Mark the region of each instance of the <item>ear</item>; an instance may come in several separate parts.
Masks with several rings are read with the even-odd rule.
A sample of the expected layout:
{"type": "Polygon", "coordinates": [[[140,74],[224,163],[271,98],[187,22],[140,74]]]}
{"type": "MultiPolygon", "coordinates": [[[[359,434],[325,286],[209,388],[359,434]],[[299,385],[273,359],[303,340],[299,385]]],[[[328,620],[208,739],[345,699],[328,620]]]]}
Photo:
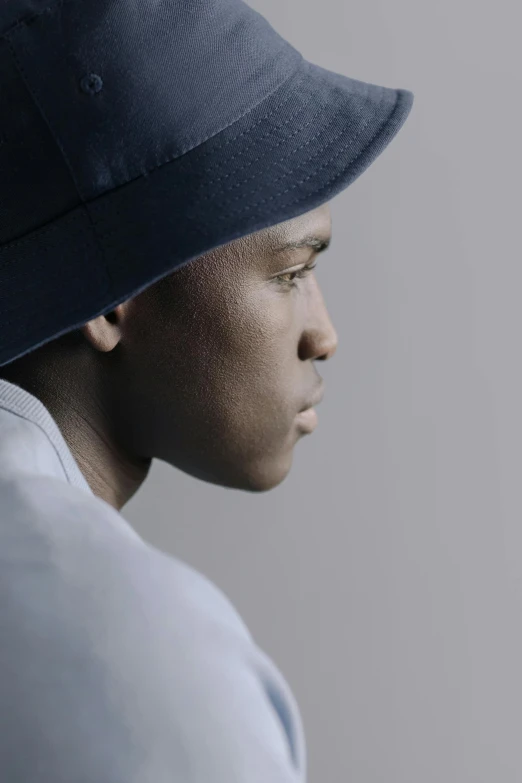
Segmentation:
{"type": "Polygon", "coordinates": [[[110,312],[95,318],[83,325],[80,329],[85,338],[92,346],[96,350],[102,352],[109,352],[113,350],[120,341],[123,333],[122,329],[125,312],[125,305],[124,303],[117,306],[110,312]]]}

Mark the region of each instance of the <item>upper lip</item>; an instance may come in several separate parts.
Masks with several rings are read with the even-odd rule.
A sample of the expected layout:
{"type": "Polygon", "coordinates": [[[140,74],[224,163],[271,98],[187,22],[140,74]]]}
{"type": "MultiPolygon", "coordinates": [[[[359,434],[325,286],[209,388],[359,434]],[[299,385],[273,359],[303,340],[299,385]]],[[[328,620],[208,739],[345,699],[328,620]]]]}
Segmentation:
{"type": "Polygon", "coordinates": [[[311,408],[320,403],[323,398],[324,394],[324,383],[319,387],[315,393],[299,412],[302,412],[311,408]]]}

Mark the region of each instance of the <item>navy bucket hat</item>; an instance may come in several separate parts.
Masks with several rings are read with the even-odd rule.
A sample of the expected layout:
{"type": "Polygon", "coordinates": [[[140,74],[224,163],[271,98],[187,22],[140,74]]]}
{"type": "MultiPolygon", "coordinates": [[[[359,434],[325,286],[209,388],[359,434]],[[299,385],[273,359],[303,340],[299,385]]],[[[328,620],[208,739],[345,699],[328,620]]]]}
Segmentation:
{"type": "Polygon", "coordinates": [[[274,30],[263,16],[240,0],[55,0],[11,0],[0,4],[0,365],[6,364],[116,306],[208,250],[316,208],[350,185],[381,153],[405,122],[413,103],[413,92],[363,82],[313,64],[274,30]]]}

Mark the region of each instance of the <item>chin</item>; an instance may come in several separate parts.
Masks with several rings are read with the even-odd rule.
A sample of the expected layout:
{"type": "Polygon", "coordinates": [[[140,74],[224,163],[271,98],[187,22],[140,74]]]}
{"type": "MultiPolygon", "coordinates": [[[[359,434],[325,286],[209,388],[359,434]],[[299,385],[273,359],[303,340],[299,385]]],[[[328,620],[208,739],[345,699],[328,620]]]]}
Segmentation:
{"type": "Polygon", "coordinates": [[[292,465],[293,451],[286,454],[282,454],[276,459],[261,459],[249,464],[244,463],[240,466],[228,465],[225,471],[222,465],[207,470],[201,466],[181,466],[177,462],[176,467],[203,481],[219,486],[255,493],[267,492],[281,484],[289,474],[292,465]]]}
{"type": "Polygon", "coordinates": [[[280,485],[286,478],[291,470],[293,453],[291,450],[287,455],[283,455],[277,460],[259,462],[255,466],[251,466],[247,473],[243,471],[236,487],[245,491],[259,493],[268,491],[280,485]]]}
{"type": "Polygon", "coordinates": [[[293,438],[292,442],[287,441],[264,451],[245,453],[244,452],[222,449],[220,454],[191,454],[186,451],[156,457],[187,474],[202,481],[219,486],[256,493],[266,492],[279,486],[289,474],[292,466],[295,443],[293,438]]]}

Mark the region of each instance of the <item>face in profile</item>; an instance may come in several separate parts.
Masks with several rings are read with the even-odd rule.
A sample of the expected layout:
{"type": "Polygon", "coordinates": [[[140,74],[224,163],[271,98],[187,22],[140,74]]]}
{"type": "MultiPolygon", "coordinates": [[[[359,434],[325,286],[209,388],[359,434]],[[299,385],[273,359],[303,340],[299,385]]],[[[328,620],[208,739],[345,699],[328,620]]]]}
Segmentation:
{"type": "Polygon", "coordinates": [[[134,454],[160,459],[192,475],[215,484],[254,491],[265,491],[279,484],[290,471],[294,446],[308,432],[309,413],[299,417],[299,412],[320,401],[323,383],[314,362],[329,358],[336,351],[337,338],[311,265],[323,262],[317,249],[332,236],[328,204],[311,212],[231,242],[200,256],[118,307],[122,335],[115,349],[103,356],[109,381],[111,412],[118,440],[134,454]],[[285,247],[311,237],[318,240],[317,246],[285,247]]]}

